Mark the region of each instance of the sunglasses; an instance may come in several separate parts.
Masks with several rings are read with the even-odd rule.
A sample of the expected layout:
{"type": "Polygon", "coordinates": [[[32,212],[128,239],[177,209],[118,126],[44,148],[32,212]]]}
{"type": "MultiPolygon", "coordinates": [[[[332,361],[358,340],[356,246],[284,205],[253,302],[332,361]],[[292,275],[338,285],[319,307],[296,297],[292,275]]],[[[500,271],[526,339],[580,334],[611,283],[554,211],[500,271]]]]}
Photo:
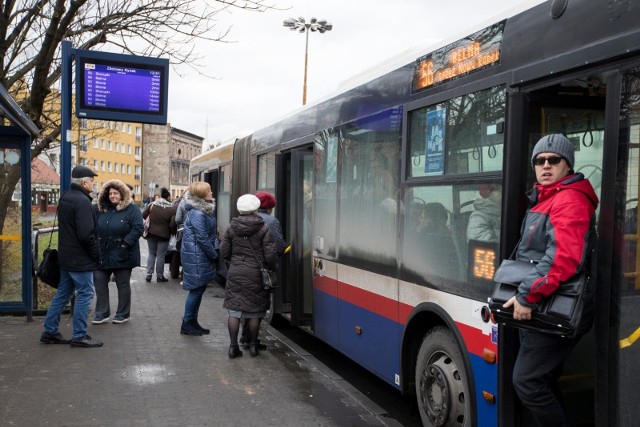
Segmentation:
{"type": "Polygon", "coordinates": [[[550,165],[557,165],[562,161],[563,157],[557,156],[552,156],[548,157],[538,157],[534,159],[533,163],[537,166],[542,166],[548,161],[550,165]]]}

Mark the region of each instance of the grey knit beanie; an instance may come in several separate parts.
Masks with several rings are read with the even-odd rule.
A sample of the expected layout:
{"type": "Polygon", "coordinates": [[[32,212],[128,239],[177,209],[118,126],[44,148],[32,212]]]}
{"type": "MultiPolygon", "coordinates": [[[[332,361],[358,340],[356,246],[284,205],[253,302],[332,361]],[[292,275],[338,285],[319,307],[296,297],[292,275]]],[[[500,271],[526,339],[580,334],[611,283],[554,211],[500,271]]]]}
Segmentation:
{"type": "Polygon", "coordinates": [[[574,151],[573,144],[563,134],[551,134],[543,137],[537,142],[533,150],[531,160],[532,167],[534,166],[533,162],[537,155],[541,153],[555,153],[565,158],[571,169],[573,169],[574,161],[574,151]]]}

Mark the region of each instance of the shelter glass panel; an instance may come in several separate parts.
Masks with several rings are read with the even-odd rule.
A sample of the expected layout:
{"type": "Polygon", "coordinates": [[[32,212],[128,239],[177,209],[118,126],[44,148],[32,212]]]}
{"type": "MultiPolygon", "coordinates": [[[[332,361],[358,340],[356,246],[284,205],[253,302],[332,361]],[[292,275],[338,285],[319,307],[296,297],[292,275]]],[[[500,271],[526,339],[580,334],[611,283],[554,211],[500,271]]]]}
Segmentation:
{"type": "MultiPolygon", "coordinates": [[[[16,148],[0,148],[0,194],[13,194],[10,202],[6,209],[0,210],[0,224],[1,228],[0,239],[0,302],[23,301],[22,255],[22,194],[21,179],[16,183],[13,177],[21,175],[21,150],[16,148]]],[[[25,208],[30,209],[30,205],[25,208]]]]}

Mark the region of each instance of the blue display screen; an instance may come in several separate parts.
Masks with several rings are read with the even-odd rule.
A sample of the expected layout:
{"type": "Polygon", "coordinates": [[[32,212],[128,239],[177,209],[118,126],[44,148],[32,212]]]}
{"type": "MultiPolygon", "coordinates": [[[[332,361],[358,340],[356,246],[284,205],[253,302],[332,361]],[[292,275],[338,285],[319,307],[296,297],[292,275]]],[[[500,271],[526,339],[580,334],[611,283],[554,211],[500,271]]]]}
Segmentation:
{"type": "Polygon", "coordinates": [[[129,67],[99,64],[87,62],[84,65],[84,77],[85,81],[84,104],[90,107],[100,107],[126,110],[160,112],[161,82],[161,72],[157,70],[152,70],[129,67]]]}
{"type": "Polygon", "coordinates": [[[168,59],[151,58],[91,51],[76,51],[76,117],[158,124],[167,124],[168,75],[168,59]]]}

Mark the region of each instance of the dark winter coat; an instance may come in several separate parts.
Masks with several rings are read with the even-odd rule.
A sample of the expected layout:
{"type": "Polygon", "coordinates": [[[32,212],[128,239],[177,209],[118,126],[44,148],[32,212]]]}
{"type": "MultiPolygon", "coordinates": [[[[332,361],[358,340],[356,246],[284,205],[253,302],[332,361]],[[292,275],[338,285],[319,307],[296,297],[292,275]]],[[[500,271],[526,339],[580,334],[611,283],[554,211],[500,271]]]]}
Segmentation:
{"type": "MultiPolygon", "coordinates": [[[[554,293],[560,285],[578,273],[586,271],[589,263],[591,250],[590,244],[595,242],[594,212],[598,205],[598,199],[590,183],[581,173],[569,176],[553,184],[545,185],[537,184],[529,194],[530,200],[534,205],[527,213],[522,225],[522,236],[516,252],[516,259],[536,262],[535,266],[520,285],[516,297],[519,303],[525,306],[535,308],[540,301],[554,293]]],[[[587,306],[584,311],[589,313],[593,307],[587,306]]]]}
{"type": "Polygon", "coordinates": [[[226,282],[224,307],[228,309],[256,313],[268,310],[270,305],[270,292],[262,289],[262,277],[258,263],[249,245],[249,241],[257,256],[266,268],[273,270],[277,268],[277,253],[275,241],[268,227],[258,215],[250,214],[233,218],[229,227],[225,232],[221,246],[221,256],[230,263],[226,282]]]}
{"type": "Polygon", "coordinates": [[[276,244],[276,249],[279,256],[283,255],[286,248],[286,243],[283,237],[283,232],[279,220],[262,209],[258,209],[258,214],[264,221],[268,225],[273,236],[276,244]]]}
{"type": "Polygon", "coordinates": [[[158,198],[157,200],[147,206],[143,212],[142,215],[145,220],[150,215],[149,235],[150,235],[163,240],[167,240],[171,237],[172,231],[170,226],[172,219],[176,213],[177,207],[167,200],[163,198],[158,198]]]}
{"type": "Polygon", "coordinates": [[[216,261],[218,257],[217,225],[213,205],[195,196],[190,196],[184,205],[186,214],[185,216],[180,253],[183,269],[183,289],[190,290],[200,288],[213,280],[216,274],[216,261]]]}
{"type": "Polygon", "coordinates": [[[58,239],[59,261],[61,268],[67,271],[82,272],[96,270],[99,260],[99,254],[95,214],[91,204],[92,197],[77,184],[72,183],[69,191],[65,192],[59,202],[57,217],[59,229],[58,239]]]}
{"type": "Polygon", "coordinates": [[[131,193],[126,184],[119,180],[111,180],[104,185],[98,196],[98,203],[95,207],[97,215],[99,247],[100,251],[100,260],[99,269],[112,269],[133,268],[140,265],[140,252],[139,241],[144,229],[142,216],[139,208],[132,202],[131,193]],[[121,200],[116,206],[109,201],[109,192],[110,188],[115,188],[121,193],[121,200]]]}

